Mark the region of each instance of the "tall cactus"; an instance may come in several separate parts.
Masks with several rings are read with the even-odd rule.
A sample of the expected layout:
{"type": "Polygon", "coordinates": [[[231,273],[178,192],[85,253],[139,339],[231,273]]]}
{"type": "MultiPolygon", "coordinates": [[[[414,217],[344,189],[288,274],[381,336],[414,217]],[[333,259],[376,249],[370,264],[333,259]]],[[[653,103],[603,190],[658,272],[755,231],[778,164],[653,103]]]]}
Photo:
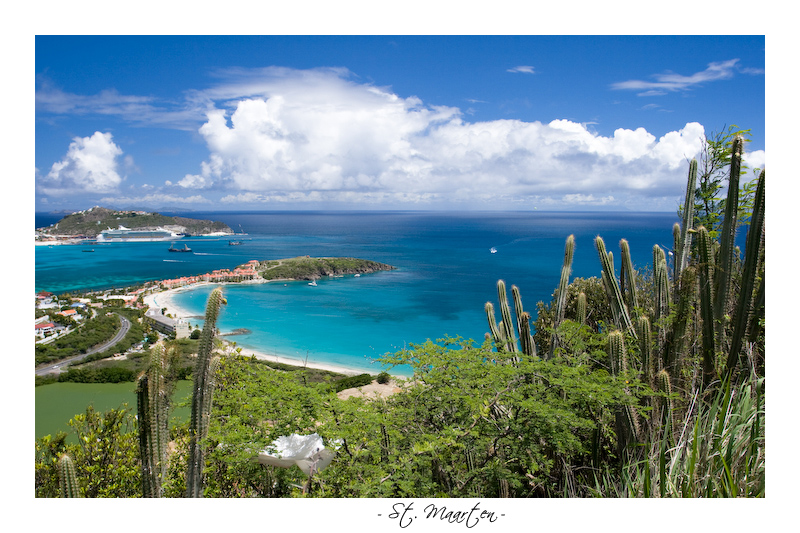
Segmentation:
{"type": "MultiPolygon", "coordinates": [[[[698,164],[696,159],[691,160],[687,182],[686,195],[683,210],[682,224],[680,228],[679,238],[675,247],[674,268],[674,272],[673,279],[677,280],[680,279],[681,271],[688,265],[692,242],[692,233],[694,218],[694,195],[696,187],[697,177],[697,170],[698,164]]],[[[677,300],[677,288],[675,297],[677,300]]]]}
{"type": "Polygon", "coordinates": [[[700,315],[702,319],[702,342],[703,380],[706,385],[713,379],[717,346],[717,339],[716,335],[713,290],[714,276],[716,272],[710,234],[705,226],[699,226],[698,232],[699,290],[700,315]]]}
{"type": "MultiPolygon", "coordinates": [[[[635,408],[630,405],[625,405],[618,410],[616,414],[616,420],[620,451],[626,448],[631,444],[640,440],[642,433],[635,408]]],[[[627,352],[624,340],[624,334],[620,331],[616,330],[608,333],[608,351],[611,367],[612,374],[616,377],[625,376],[628,371],[628,367],[627,352]]],[[[631,394],[626,387],[625,392],[629,395],[631,394]]]]}
{"type": "Polygon", "coordinates": [[[726,367],[726,372],[729,376],[738,363],[741,350],[741,343],[748,328],[748,322],[754,320],[753,312],[758,306],[758,299],[763,297],[764,280],[761,281],[759,290],[756,290],[756,280],[758,272],[763,265],[764,247],[765,175],[763,170],[759,176],[750,223],[746,241],[744,262],[739,296],[734,315],[734,326],[726,367]]]}
{"type": "Polygon", "coordinates": [[[139,443],[142,471],[143,497],[162,497],[162,481],[166,475],[168,432],[168,417],[170,392],[166,382],[167,363],[164,344],[157,344],[151,349],[149,365],[145,373],[140,376],[136,392],[137,396],[139,443]]]}
{"type": "Polygon", "coordinates": [[[577,314],[578,322],[582,325],[586,324],[587,314],[587,298],[585,292],[581,291],[578,296],[577,303],[577,314]]]}
{"type": "Polygon", "coordinates": [[[611,253],[606,251],[603,239],[597,235],[595,242],[602,268],[601,275],[612,310],[619,327],[625,329],[635,337],[636,333],[632,323],[628,309],[625,303],[618,283],[617,283],[613,265],[613,257],[611,253]]]}
{"type": "Polygon", "coordinates": [[[567,295],[567,287],[568,287],[575,247],[575,240],[574,235],[570,235],[566,238],[564,260],[562,267],[559,285],[557,289],[556,310],[554,321],[554,330],[551,339],[551,344],[549,353],[549,357],[553,357],[558,344],[558,339],[557,330],[564,318],[567,295]]]}
{"type": "MultiPolygon", "coordinates": [[[[524,311],[519,290],[516,286],[512,286],[512,295],[514,302],[516,321],[512,319],[511,312],[507,297],[506,286],[504,280],[498,280],[497,285],[501,318],[501,322],[497,323],[495,318],[493,305],[490,301],[485,304],[485,310],[490,329],[492,339],[498,351],[512,354],[516,354],[520,352],[517,346],[517,338],[520,342],[521,352],[528,356],[536,356],[536,347],[530,329],[530,314],[524,311]],[[515,332],[515,323],[519,333],[515,332]]],[[[517,362],[517,355],[512,355],[512,361],[517,362]]]]}
{"type": "Polygon", "coordinates": [[[627,302],[630,309],[634,310],[639,307],[638,294],[636,284],[636,277],[632,262],[629,244],[625,238],[620,240],[621,257],[622,261],[620,273],[620,286],[623,297],[627,291],[628,297],[627,302]]]}
{"type": "Polygon", "coordinates": [[[61,457],[58,463],[59,482],[60,494],[62,498],[78,498],[80,495],[74,463],[70,456],[64,453],[61,457]]]}
{"type": "Polygon", "coordinates": [[[726,308],[729,300],[733,269],[735,261],[735,238],[737,225],[739,181],[744,140],[741,136],[736,136],[732,144],[727,199],[726,197],[724,217],[720,237],[720,245],[719,258],[714,278],[714,317],[717,337],[721,340],[724,333],[726,308]]]}
{"type": "Polygon", "coordinates": [[[225,303],[221,289],[217,288],[212,291],[207,303],[204,326],[200,337],[197,360],[194,371],[194,376],[190,432],[189,457],[186,482],[187,488],[187,497],[202,497],[202,473],[204,464],[203,441],[207,434],[214,381],[212,372],[218,360],[212,364],[213,339],[215,335],[216,325],[221,305],[225,303]]]}
{"type": "Polygon", "coordinates": [[[650,320],[647,316],[640,316],[637,320],[636,326],[642,365],[641,372],[645,382],[652,385],[653,384],[657,367],[657,361],[653,354],[652,345],[652,336],[650,320]]]}

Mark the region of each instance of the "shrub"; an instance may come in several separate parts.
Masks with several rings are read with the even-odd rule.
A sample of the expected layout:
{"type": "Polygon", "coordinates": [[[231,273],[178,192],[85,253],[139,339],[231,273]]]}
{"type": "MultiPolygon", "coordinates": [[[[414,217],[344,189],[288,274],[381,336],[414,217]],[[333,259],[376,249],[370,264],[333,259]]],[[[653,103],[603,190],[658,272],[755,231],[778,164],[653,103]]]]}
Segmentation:
{"type": "Polygon", "coordinates": [[[387,384],[391,380],[391,376],[385,371],[384,371],[379,374],[378,375],[376,379],[379,384],[387,384]]]}

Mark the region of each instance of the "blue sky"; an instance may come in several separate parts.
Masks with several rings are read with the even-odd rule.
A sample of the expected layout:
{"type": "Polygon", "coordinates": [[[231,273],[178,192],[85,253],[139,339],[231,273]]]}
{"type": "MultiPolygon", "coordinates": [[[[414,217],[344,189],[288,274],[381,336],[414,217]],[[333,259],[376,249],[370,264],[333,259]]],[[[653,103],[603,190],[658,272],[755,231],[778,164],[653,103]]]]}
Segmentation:
{"type": "Polygon", "coordinates": [[[35,210],[83,209],[96,204],[124,208],[212,210],[277,209],[600,209],[674,211],[682,197],[689,159],[698,155],[702,136],[734,123],[753,132],[746,159],[750,166],[765,168],[765,37],[740,36],[198,36],[36,36],[35,210]]]}

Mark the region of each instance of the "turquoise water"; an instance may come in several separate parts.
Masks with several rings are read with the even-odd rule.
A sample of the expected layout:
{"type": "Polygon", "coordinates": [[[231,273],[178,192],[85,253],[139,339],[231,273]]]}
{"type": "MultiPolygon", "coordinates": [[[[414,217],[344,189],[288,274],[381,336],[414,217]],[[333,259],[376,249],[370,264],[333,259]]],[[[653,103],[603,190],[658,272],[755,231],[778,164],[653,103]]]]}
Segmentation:
{"type": "MultiPolygon", "coordinates": [[[[204,273],[219,268],[230,268],[255,258],[261,260],[299,256],[352,256],[396,265],[395,271],[320,280],[316,288],[300,282],[224,286],[229,305],[223,308],[219,324],[222,333],[245,327],[252,333],[227,337],[244,347],[308,360],[379,371],[375,358],[408,345],[449,335],[482,340],[487,328],[483,307],[486,301],[496,301],[496,280],[519,286],[527,309],[534,311],[537,300],[549,301],[559,278],[566,236],[573,233],[577,237],[572,276],[599,276],[600,268],[593,240],[598,233],[618,259],[620,238],[629,240],[635,266],[646,267],[652,260],[652,245],[671,248],[673,223],[678,219],[673,213],[548,213],[539,211],[491,213],[374,212],[191,213],[191,217],[215,219],[248,233],[241,246],[229,246],[227,238],[185,238],[194,254],[170,254],[166,243],[116,243],[93,247],[95,253],[82,253],[83,246],[36,247],[36,289],[60,292],[128,285],[148,280],[204,273]]],[[[210,286],[176,295],[175,304],[202,316],[210,286]]],[[[37,216],[37,225],[51,222],[37,216]]]]}

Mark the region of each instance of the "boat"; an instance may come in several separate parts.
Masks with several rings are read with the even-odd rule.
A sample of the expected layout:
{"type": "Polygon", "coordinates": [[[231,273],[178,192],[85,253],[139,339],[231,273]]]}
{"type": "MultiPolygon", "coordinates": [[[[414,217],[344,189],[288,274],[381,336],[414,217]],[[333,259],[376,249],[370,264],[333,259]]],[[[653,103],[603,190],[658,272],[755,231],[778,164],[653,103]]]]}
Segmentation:
{"type": "Polygon", "coordinates": [[[153,242],[175,240],[182,238],[180,234],[161,227],[149,228],[131,229],[121,225],[116,229],[109,228],[101,232],[97,237],[97,242],[153,242]]]}
{"type": "Polygon", "coordinates": [[[231,246],[235,246],[243,244],[240,242],[242,241],[230,241],[227,243],[231,246]]]}
{"type": "Polygon", "coordinates": [[[82,252],[94,252],[94,249],[83,249],[82,252]]]}
{"type": "Polygon", "coordinates": [[[497,253],[497,249],[495,247],[491,247],[493,248],[490,248],[490,253],[495,254],[493,253],[497,253]]]}
{"type": "Polygon", "coordinates": [[[308,284],[308,285],[313,286],[317,286],[316,280],[313,281],[309,283],[308,284]]]}
{"type": "Polygon", "coordinates": [[[192,252],[192,250],[185,244],[183,249],[179,248],[173,248],[174,244],[171,244],[170,248],[167,250],[170,252],[192,252]]]}

